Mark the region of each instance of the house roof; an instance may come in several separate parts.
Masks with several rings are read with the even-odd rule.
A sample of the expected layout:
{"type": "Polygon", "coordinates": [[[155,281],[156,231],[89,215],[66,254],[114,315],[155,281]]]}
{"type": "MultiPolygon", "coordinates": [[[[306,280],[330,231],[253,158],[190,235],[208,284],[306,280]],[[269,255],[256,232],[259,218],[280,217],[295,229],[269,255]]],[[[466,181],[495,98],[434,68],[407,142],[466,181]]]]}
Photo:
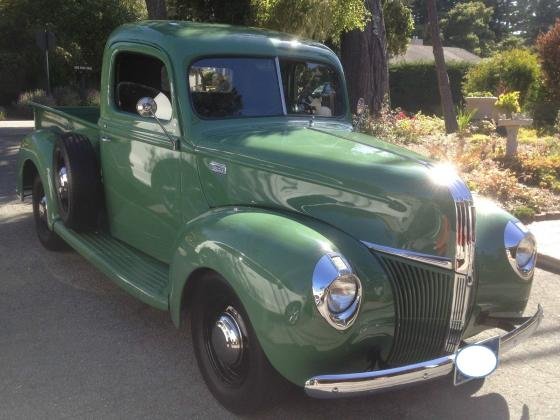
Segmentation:
{"type": "MultiPolygon", "coordinates": [[[[433,62],[434,58],[432,46],[422,45],[411,43],[404,54],[390,58],[390,63],[395,64],[409,62],[417,62],[421,61],[428,62],[433,62]]],[[[464,49],[456,47],[444,47],[444,57],[446,61],[454,61],[476,63],[480,61],[480,57],[464,49]]]]}

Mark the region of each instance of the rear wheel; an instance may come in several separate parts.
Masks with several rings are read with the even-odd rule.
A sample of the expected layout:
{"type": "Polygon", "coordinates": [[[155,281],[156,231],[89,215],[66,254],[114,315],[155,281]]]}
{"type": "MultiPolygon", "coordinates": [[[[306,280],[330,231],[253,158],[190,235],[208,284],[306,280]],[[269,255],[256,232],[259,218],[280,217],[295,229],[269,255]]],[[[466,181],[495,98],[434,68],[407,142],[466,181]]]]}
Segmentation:
{"type": "Polygon", "coordinates": [[[34,180],[32,190],[32,202],[33,212],[37,235],[40,242],[47,249],[55,251],[63,249],[66,245],[59,236],[48,227],[48,210],[47,201],[43,185],[40,177],[38,174],[34,180]]]}
{"type": "Polygon", "coordinates": [[[199,368],[208,387],[216,399],[227,409],[238,414],[247,414],[257,411],[265,404],[272,404],[287,386],[286,381],[282,379],[270,364],[259,344],[242,304],[225,282],[218,274],[210,273],[201,283],[201,287],[194,301],[192,316],[192,335],[194,348],[199,368]]]}

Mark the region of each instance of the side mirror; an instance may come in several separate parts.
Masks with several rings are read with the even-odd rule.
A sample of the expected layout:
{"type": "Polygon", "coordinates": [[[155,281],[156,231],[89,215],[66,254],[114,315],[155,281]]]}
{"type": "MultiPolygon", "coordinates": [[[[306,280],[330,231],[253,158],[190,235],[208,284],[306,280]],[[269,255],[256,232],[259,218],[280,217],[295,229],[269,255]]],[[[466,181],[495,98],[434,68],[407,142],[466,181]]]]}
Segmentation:
{"type": "Polygon", "coordinates": [[[156,115],[157,110],[157,106],[156,102],[153,98],[149,97],[143,97],[137,101],[136,107],[138,114],[143,117],[151,117],[155,119],[157,123],[168,138],[171,144],[173,150],[178,150],[179,146],[178,140],[172,137],[167,131],[163,125],[160,120],[156,115]]]}
{"type": "Polygon", "coordinates": [[[363,114],[366,108],[366,106],[364,98],[359,98],[359,99],[356,106],[356,114],[359,116],[363,114]]]}
{"type": "Polygon", "coordinates": [[[157,105],[154,99],[150,97],[143,97],[138,100],[136,107],[138,114],[143,117],[154,117],[157,110],[157,105]]]}

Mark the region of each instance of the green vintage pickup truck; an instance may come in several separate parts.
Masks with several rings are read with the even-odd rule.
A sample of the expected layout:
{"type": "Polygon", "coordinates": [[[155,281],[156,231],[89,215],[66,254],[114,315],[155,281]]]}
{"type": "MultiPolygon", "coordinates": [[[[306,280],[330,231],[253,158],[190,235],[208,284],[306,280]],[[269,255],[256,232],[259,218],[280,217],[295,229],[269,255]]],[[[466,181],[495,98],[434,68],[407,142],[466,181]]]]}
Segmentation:
{"type": "Polygon", "coordinates": [[[214,396],[233,412],[249,412],[267,403],[285,383],[300,386],[312,397],[327,398],[364,394],[447,376],[457,384],[489,375],[498,365],[500,354],[534,333],[543,315],[540,306],[531,317],[522,317],[530,294],[536,257],[535,239],[520,222],[488,201],[474,198],[452,168],[354,131],[343,72],[337,56],[325,46],[278,33],[216,25],[153,21],[119,27],[108,40],[104,54],[100,108],[52,108],[34,105],[36,130],[21,141],[17,189],[22,200],[31,195],[38,238],[51,251],[70,245],[121,287],[151,306],[169,312],[176,327],[189,315],[194,350],[203,377],[214,396]],[[497,327],[506,332],[477,343],[475,334],[497,327]]]}

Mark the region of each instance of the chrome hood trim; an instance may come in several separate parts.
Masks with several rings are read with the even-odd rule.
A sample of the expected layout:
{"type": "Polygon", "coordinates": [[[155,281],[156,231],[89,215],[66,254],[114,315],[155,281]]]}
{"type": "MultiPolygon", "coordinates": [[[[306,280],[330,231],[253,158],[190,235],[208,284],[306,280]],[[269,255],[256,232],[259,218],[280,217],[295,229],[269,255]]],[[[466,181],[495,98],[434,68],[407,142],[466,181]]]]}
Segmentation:
{"type": "Polygon", "coordinates": [[[433,255],[421,253],[403,249],[399,249],[381,245],[365,241],[360,242],[371,250],[382,253],[396,256],[416,261],[441,268],[452,270],[454,267],[453,260],[449,258],[433,255]]]}

